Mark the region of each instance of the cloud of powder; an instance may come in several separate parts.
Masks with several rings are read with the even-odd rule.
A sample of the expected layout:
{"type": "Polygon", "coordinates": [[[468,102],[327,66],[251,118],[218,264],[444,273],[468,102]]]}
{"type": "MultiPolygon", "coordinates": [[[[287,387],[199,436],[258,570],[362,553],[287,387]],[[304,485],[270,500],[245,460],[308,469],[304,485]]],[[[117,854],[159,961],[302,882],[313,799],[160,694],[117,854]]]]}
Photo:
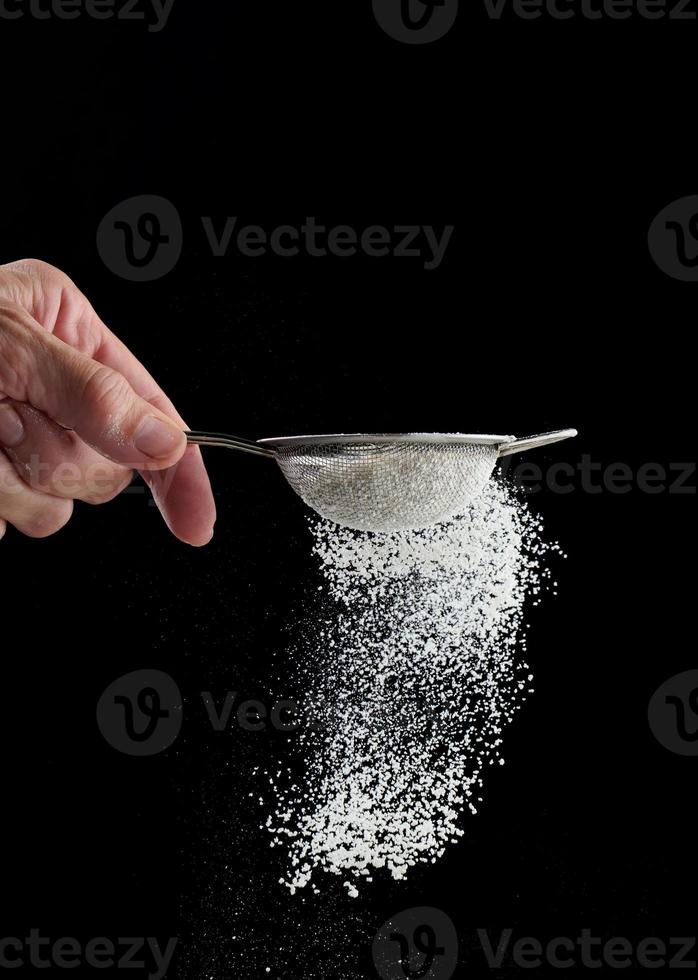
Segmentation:
{"type": "Polygon", "coordinates": [[[478,810],[486,766],[504,762],[500,754],[503,732],[531,690],[532,677],[524,660],[523,616],[527,602],[536,603],[549,575],[546,558],[560,549],[543,541],[541,523],[506,485],[493,479],[462,516],[427,530],[381,534],[354,532],[320,519],[312,522],[313,548],[323,576],[323,611],[301,624],[293,651],[306,719],[312,722],[299,736],[304,775],[289,782],[280,771],[271,776],[273,811],[265,821],[274,843],[288,851],[288,873],[282,882],[293,890],[309,885],[317,891],[319,871],[340,875],[351,896],[378,869],[386,868],[398,880],[414,865],[441,859],[448,844],[463,836],[463,809],[478,810]]]}

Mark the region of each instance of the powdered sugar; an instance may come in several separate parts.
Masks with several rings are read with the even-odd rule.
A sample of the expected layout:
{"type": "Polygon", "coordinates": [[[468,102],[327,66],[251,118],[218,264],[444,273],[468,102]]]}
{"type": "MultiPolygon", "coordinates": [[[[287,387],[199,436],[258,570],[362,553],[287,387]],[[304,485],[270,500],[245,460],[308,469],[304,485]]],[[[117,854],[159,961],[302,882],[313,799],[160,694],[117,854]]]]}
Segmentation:
{"type": "Polygon", "coordinates": [[[277,461],[290,484],[309,506],[328,521],[353,529],[385,533],[432,526],[462,512],[487,482],[497,460],[498,448],[494,437],[440,436],[414,436],[374,437],[374,438],[347,437],[348,443],[322,442],[316,445],[279,447],[276,454],[277,461]],[[472,438],[490,440],[485,442],[470,442],[472,438]]]}
{"type": "Polygon", "coordinates": [[[305,623],[295,653],[300,680],[305,688],[305,717],[313,723],[300,734],[305,774],[287,784],[279,772],[270,777],[276,800],[266,824],[276,844],[288,848],[288,874],[282,881],[293,890],[311,883],[317,888],[316,872],[323,870],[340,876],[351,897],[357,895],[360,880],[369,880],[373,869],[385,868],[398,880],[414,865],[440,859],[447,845],[463,835],[462,812],[466,805],[474,814],[481,798],[484,767],[504,761],[500,755],[503,732],[531,689],[532,676],[522,659],[524,606],[529,595],[536,602],[544,577],[543,558],[558,548],[542,542],[539,522],[505,486],[494,479],[460,517],[427,530],[377,534],[355,532],[321,520],[313,522],[314,551],[322,569],[324,602],[322,615],[305,623]]]}

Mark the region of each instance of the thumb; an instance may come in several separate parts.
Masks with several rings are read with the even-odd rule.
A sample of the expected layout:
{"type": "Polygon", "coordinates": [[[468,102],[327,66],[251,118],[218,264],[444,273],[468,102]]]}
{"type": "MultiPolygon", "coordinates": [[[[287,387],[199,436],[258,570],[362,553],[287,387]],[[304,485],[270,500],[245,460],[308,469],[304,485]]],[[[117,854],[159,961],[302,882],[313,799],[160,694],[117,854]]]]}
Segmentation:
{"type": "Polygon", "coordinates": [[[182,457],[186,448],[186,438],[182,428],[137,394],[122,375],[76,350],[46,331],[25,310],[4,301],[0,306],[0,391],[11,398],[29,403],[66,428],[73,429],[84,441],[103,455],[129,468],[144,470],[164,469],[173,465],[182,457]]]}

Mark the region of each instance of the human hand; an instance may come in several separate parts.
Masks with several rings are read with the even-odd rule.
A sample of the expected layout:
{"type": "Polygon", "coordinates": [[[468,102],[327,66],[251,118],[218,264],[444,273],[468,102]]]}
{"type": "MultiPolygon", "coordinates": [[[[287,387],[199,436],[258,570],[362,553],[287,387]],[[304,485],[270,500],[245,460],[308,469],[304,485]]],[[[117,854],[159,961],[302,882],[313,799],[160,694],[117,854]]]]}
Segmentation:
{"type": "Polygon", "coordinates": [[[134,468],[142,473],[170,530],[181,540],[199,547],[212,538],[216,507],[199,449],[186,443],[184,421],[144,367],[99,318],[86,298],[65,274],[42,261],[26,260],[0,266],[0,539],[9,523],[30,537],[46,537],[63,527],[71,517],[74,499],[94,504],[109,502],[130,483],[134,468]]]}

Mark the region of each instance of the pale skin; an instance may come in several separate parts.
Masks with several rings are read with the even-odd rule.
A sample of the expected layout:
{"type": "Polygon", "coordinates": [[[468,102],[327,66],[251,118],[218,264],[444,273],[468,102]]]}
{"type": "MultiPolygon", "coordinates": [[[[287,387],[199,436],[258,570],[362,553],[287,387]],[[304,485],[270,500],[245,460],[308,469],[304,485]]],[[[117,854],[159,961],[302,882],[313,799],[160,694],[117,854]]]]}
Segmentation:
{"type": "Polygon", "coordinates": [[[29,537],[42,538],[55,533],[70,520],[75,499],[97,505],[115,498],[130,482],[136,469],[149,485],[166,524],[178,539],[198,547],[211,540],[216,514],[209,481],[198,447],[188,446],[183,432],[187,427],[173,405],[140,362],[99,318],[86,298],[65,273],[39,260],[25,260],[0,266],[0,539],[10,525],[29,537]]]}

